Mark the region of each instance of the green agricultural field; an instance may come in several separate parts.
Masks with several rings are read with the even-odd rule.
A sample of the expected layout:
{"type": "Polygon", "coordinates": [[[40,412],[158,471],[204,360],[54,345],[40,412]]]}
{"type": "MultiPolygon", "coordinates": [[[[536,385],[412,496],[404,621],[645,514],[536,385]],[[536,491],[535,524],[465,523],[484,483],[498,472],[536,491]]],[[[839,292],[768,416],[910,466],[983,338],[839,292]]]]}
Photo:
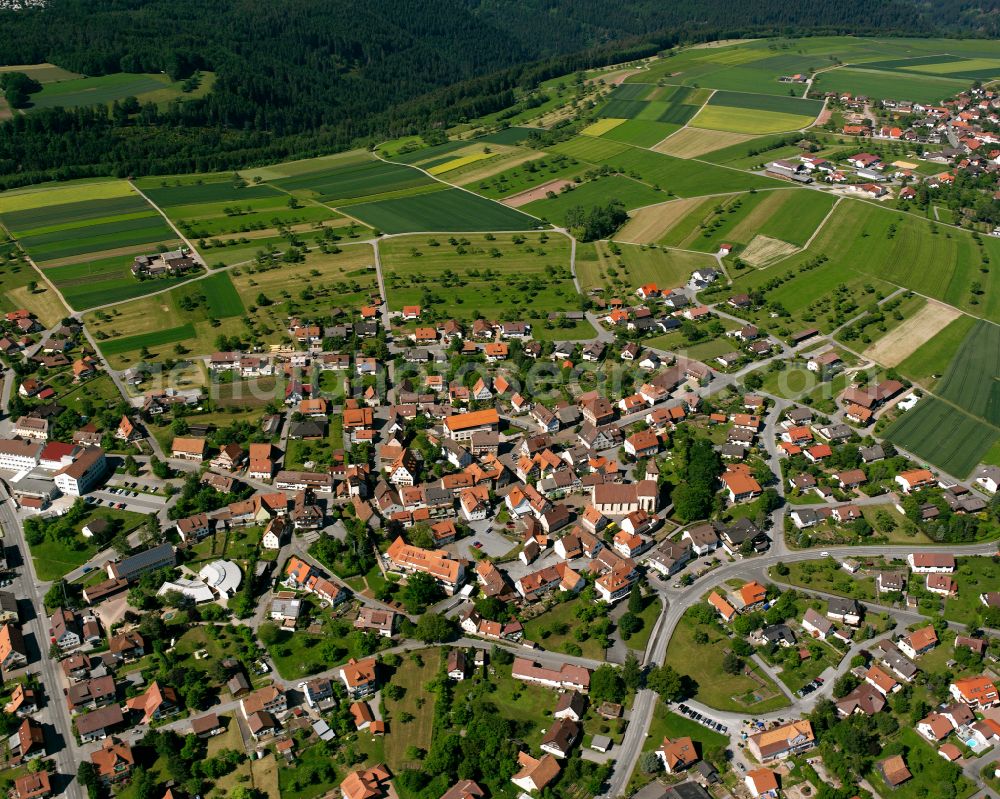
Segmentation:
{"type": "Polygon", "coordinates": [[[36,235],[19,237],[20,242],[36,262],[43,265],[47,262],[135,246],[148,247],[148,251],[155,251],[157,244],[167,244],[177,240],[176,235],[161,216],[151,208],[144,215],[134,218],[103,222],[93,221],[73,228],[36,235]]]}
{"type": "MultiPolygon", "coordinates": [[[[1000,321],[1000,291],[993,286],[993,273],[979,270],[984,261],[995,262],[1000,258],[1000,242],[991,237],[982,237],[979,244],[966,232],[942,227],[913,215],[886,209],[871,203],[846,198],[837,207],[808,250],[782,263],[781,270],[794,269],[820,255],[846,279],[854,272],[910,289],[988,319],[1000,321]],[[980,294],[972,294],[977,285],[980,294]]],[[[814,272],[801,280],[806,283],[815,281],[814,272]]],[[[762,282],[774,276],[766,270],[762,282]]]]}
{"type": "Polygon", "coordinates": [[[448,189],[424,195],[371,202],[351,206],[349,214],[367,224],[386,233],[402,233],[424,231],[443,231],[447,232],[531,230],[540,223],[521,211],[493,202],[461,189],[448,189]]]}
{"type": "Polygon", "coordinates": [[[363,162],[348,162],[342,165],[274,180],[273,184],[278,188],[305,198],[317,198],[332,205],[377,195],[382,195],[436,185],[434,180],[419,170],[398,164],[387,163],[373,159],[363,162]]]}
{"type": "Polygon", "coordinates": [[[642,147],[651,147],[681,128],[679,124],[669,124],[664,122],[638,119],[631,119],[603,134],[602,138],[608,139],[642,147]]]}
{"type": "Polygon", "coordinates": [[[581,301],[574,288],[569,259],[569,240],[560,234],[542,232],[519,235],[497,234],[491,239],[482,234],[449,239],[442,236],[408,236],[389,239],[379,244],[389,306],[396,311],[406,305],[421,305],[423,316],[445,319],[451,317],[472,319],[480,317],[530,319],[537,325],[549,312],[579,310],[581,301]]]}
{"type": "Polygon", "coordinates": [[[207,310],[210,317],[223,318],[238,316],[244,313],[245,309],[240,297],[235,289],[229,273],[223,272],[208,276],[197,283],[196,289],[205,295],[207,302],[207,310]]]}
{"type": "Polygon", "coordinates": [[[189,280],[191,276],[169,277],[140,281],[130,274],[131,257],[117,256],[44,269],[46,276],[53,281],[73,308],[81,310],[140,297],[146,294],[175,286],[189,280]]]}
{"type": "Polygon", "coordinates": [[[587,209],[615,200],[621,201],[628,210],[664,201],[667,197],[646,184],[622,175],[608,176],[583,183],[569,191],[562,192],[558,196],[534,201],[523,207],[526,211],[540,218],[559,225],[564,225],[566,213],[570,208],[579,207],[587,209]]]}
{"type": "Polygon", "coordinates": [[[103,353],[108,356],[115,355],[135,350],[183,341],[195,337],[195,330],[191,322],[181,326],[162,329],[153,332],[124,337],[101,343],[100,346],[103,353]]]}
{"type": "MultiPolygon", "coordinates": [[[[130,190],[127,184],[122,184],[123,193],[107,197],[97,197],[71,201],[73,195],[61,192],[52,194],[38,193],[38,198],[52,197],[52,203],[33,207],[5,210],[0,200],[0,220],[14,235],[25,236],[38,235],[79,226],[83,227],[105,218],[125,218],[149,214],[154,211],[147,202],[130,190]],[[63,197],[67,201],[59,202],[63,197]]],[[[119,191],[117,185],[110,190],[119,191]]]]}
{"type": "Polygon", "coordinates": [[[842,68],[819,74],[813,88],[818,91],[846,91],[875,98],[889,98],[927,103],[936,103],[969,88],[970,81],[942,77],[856,68],[842,68]]]}
{"type": "Polygon", "coordinates": [[[138,180],[136,184],[149,198],[152,202],[165,209],[177,206],[198,205],[208,203],[243,204],[270,198],[280,198],[284,203],[288,200],[284,193],[267,184],[257,185],[236,185],[230,175],[207,175],[202,177],[180,176],[165,178],[151,177],[138,180]]]}
{"type": "Polygon", "coordinates": [[[921,346],[897,366],[897,370],[912,380],[922,383],[926,387],[932,387],[935,379],[944,374],[962,343],[977,323],[973,317],[963,315],[953,321],[940,331],[929,341],[921,346]]]}
{"type": "Polygon", "coordinates": [[[370,302],[373,295],[378,295],[374,251],[368,243],[342,246],[342,252],[335,254],[309,253],[303,263],[282,265],[264,271],[251,265],[232,270],[232,281],[245,307],[250,309],[262,340],[278,342],[283,335],[289,313],[315,319],[327,315],[334,306],[350,311],[370,302]],[[267,304],[258,302],[263,295],[267,304]]]}
{"type": "Polygon", "coordinates": [[[691,122],[692,126],[713,130],[717,130],[748,134],[763,134],[797,130],[810,126],[816,117],[801,115],[757,110],[753,109],[718,106],[705,106],[691,122]]]}
{"type": "Polygon", "coordinates": [[[790,316],[772,320],[764,307],[748,315],[752,322],[768,329],[780,337],[785,337],[805,327],[816,327],[825,332],[829,332],[855,315],[880,292],[885,297],[895,289],[893,285],[845,267],[833,258],[819,265],[812,265],[812,261],[800,253],[773,267],[744,271],[734,278],[733,293],[760,290],[766,303],[780,305],[790,316]]]}
{"type": "Polygon", "coordinates": [[[628,145],[602,138],[578,136],[548,148],[548,152],[566,155],[586,163],[599,164],[622,154],[630,149],[628,145]]]}
{"type": "Polygon", "coordinates": [[[960,478],[966,477],[1000,437],[999,429],[963,411],[959,407],[932,396],[924,396],[913,410],[905,412],[884,431],[885,438],[950,474],[960,478]]]}
{"type": "Polygon", "coordinates": [[[503,171],[486,179],[468,184],[468,188],[490,199],[500,199],[512,196],[554,180],[571,180],[575,177],[580,177],[589,168],[589,164],[583,164],[573,156],[555,154],[535,159],[503,171]]]}
{"type": "Polygon", "coordinates": [[[0,66],[0,73],[7,72],[21,72],[43,84],[58,82],[83,77],[79,74],[69,71],[49,63],[26,65],[12,65],[0,66]]]}
{"type": "Polygon", "coordinates": [[[104,105],[133,96],[141,101],[162,102],[172,99],[182,99],[203,96],[211,86],[214,76],[203,76],[203,85],[193,92],[185,94],[182,89],[183,81],[172,81],[165,74],[146,74],[117,73],[104,76],[73,78],[45,84],[41,92],[31,96],[32,105],[27,111],[59,107],[70,108],[97,105],[104,105]]]}
{"type": "Polygon", "coordinates": [[[965,338],[935,389],[937,395],[995,426],[1000,426],[1000,385],[997,381],[1000,376],[1000,326],[980,320],[965,338]]]}
{"type": "Polygon", "coordinates": [[[786,185],[774,180],[700,162],[684,160],[643,149],[633,147],[620,154],[606,159],[603,162],[653,186],[657,186],[679,197],[689,197],[740,191],[752,189],[775,188],[786,185]]]}
{"type": "Polygon", "coordinates": [[[663,244],[713,253],[724,243],[747,245],[759,234],[798,246],[803,246],[835,203],[834,197],[817,192],[802,192],[794,190],[749,193],[710,199],[693,209],[673,226],[661,240],[663,244]]]}
{"type": "Polygon", "coordinates": [[[803,99],[795,97],[767,95],[728,91],[716,91],[708,101],[707,106],[746,109],[772,113],[788,114],[800,116],[815,117],[822,109],[823,103],[818,100],[803,99]]]}

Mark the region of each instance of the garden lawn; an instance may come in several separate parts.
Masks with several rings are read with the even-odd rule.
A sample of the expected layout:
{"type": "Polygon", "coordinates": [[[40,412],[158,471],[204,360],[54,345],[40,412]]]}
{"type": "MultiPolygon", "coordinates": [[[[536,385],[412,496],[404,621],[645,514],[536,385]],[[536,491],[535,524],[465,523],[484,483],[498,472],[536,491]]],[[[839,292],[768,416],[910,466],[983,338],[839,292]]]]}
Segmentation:
{"type": "Polygon", "coordinates": [[[874,578],[870,576],[853,576],[841,568],[837,562],[829,558],[816,561],[788,562],[789,574],[780,575],[772,571],[772,577],[777,581],[810,590],[814,590],[865,601],[877,601],[874,578]]]}
{"type": "Polygon", "coordinates": [[[421,763],[407,760],[406,751],[411,745],[427,751],[430,747],[433,729],[434,707],[434,695],[425,690],[424,686],[436,678],[441,667],[442,650],[438,649],[428,649],[404,654],[402,663],[391,677],[390,683],[401,687],[405,692],[400,700],[392,700],[383,696],[383,703],[390,730],[384,742],[386,761],[392,770],[397,771],[405,767],[419,768],[421,763]],[[413,717],[410,721],[402,722],[403,713],[413,717]],[[414,655],[419,655],[422,663],[415,662],[414,655]]]}
{"type": "Polygon", "coordinates": [[[946,619],[974,626],[979,618],[979,613],[984,607],[979,600],[979,594],[1000,590],[1000,568],[990,557],[966,557],[958,559],[956,572],[953,576],[959,587],[958,596],[945,599],[944,615],[946,619]]]}
{"type": "Polygon", "coordinates": [[[589,637],[581,641],[575,637],[574,631],[585,626],[577,619],[576,612],[580,606],[579,600],[571,600],[556,605],[551,609],[525,623],[525,638],[535,642],[549,651],[568,653],[566,647],[578,646],[581,651],[581,656],[596,660],[604,660],[604,650],[595,638],[589,637]],[[565,627],[565,632],[557,632],[561,627],[565,627]]]}
{"type": "MultiPolygon", "coordinates": [[[[671,711],[661,700],[657,698],[650,726],[642,750],[644,752],[654,751],[662,745],[664,738],[676,739],[682,737],[690,737],[695,744],[699,757],[703,759],[706,751],[725,748],[729,742],[728,737],[709,729],[705,726],[671,711]]],[[[653,776],[643,773],[637,762],[627,791],[631,793],[652,781],[653,776]]]]}
{"type": "MultiPolygon", "coordinates": [[[[282,760],[277,766],[278,785],[282,799],[312,799],[332,791],[338,786],[343,776],[343,770],[329,752],[325,743],[319,742],[298,751],[297,747],[295,763],[287,764],[282,760]]],[[[365,736],[367,731],[361,731],[358,736],[365,736]]]]}
{"type": "Polygon", "coordinates": [[[644,598],[645,605],[643,609],[638,615],[642,620],[643,624],[639,631],[633,634],[627,639],[622,638],[627,647],[640,652],[644,652],[648,643],[654,627],[663,607],[655,594],[644,598]]]}
{"type": "MultiPolygon", "coordinates": [[[[551,722],[551,714],[558,700],[558,694],[554,691],[540,686],[527,684],[512,678],[510,665],[495,664],[491,666],[488,679],[497,689],[485,696],[486,701],[495,706],[501,716],[518,724],[524,731],[521,737],[524,743],[533,750],[537,749],[542,739],[542,730],[547,728],[551,722]]],[[[474,679],[467,678],[454,687],[454,706],[460,706],[473,686],[474,679]]]]}
{"type": "Polygon", "coordinates": [[[46,540],[39,544],[29,547],[38,579],[42,581],[53,581],[81,566],[98,552],[97,546],[78,532],[91,520],[100,518],[123,519],[124,531],[129,532],[139,527],[145,520],[145,515],[134,512],[98,506],[88,506],[88,513],[81,522],[75,536],[70,539],[54,541],[46,540]]]}
{"type": "Polygon", "coordinates": [[[738,712],[761,713],[788,707],[788,700],[768,676],[760,671],[750,660],[746,666],[752,670],[754,679],[743,674],[731,675],[722,670],[722,660],[729,649],[728,638],[712,626],[697,626],[686,613],[679,622],[670,640],[663,665],[672,665],[680,674],[690,676],[698,682],[698,690],[694,698],[713,708],[738,712]],[[695,642],[695,633],[700,628],[709,635],[709,641],[703,645],[695,642]],[[762,701],[752,701],[751,693],[763,691],[762,701]]]}
{"type": "Polygon", "coordinates": [[[964,799],[976,793],[977,787],[962,775],[957,767],[948,763],[912,727],[905,727],[883,743],[883,751],[879,758],[883,759],[902,748],[903,757],[913,778],[894,788],[889,788],[877,768],[873,768],[867,777],[881,796],[891,796],[895,799],[917,799],[937,795],[937,786],[943,783],[954,785],[958,799],[964,799]]]}

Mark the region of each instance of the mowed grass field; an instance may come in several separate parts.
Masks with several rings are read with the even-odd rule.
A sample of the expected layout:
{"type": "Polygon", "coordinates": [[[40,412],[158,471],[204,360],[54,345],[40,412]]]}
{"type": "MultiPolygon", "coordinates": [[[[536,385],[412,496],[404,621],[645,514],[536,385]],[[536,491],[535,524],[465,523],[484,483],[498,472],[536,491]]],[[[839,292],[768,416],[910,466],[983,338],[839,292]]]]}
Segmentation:
{"type": "Polygon", "coordinates": [[[129,271],[134,255],[149,253],[178,246],[181,242],[162,216],[125,181],[100,181],[96,182],[46,186],[21,192],[9,192],[0,199],[0,220],[63,294],[69,304],[78,310],[143,295],[178,282],[170,279],[139,281],[129,271]]]}
{"type": "Polygon", "coordinates": [[[956,476],[964,477],[979,463],[987,459],[987,453],[1000,439],[1000,395],[997,380],[1000,375],[1000,327],[989,322],[961,316],[900,364],[900,371],[920,379],[941,375],[933,387],[936,396],[925,396],[915,408],[901,415],[885,432],[892,441],[956,476]]]}
{"type": "Polygon", "coordinates": [[[904,375],[912,380],[919,382],[927,388],[933,388],[935,383],[944,373],[968,334],[976,326],[976,320],[972,316],[962,315],[936,333],[932,339],[922,345],[898,365],[898,370],[904,375]]]}
{"type": "Polygon", "coordinates": [[[444,236],[402,236],[379,242],[380,255],[390,309],[399,310],[405,305],[421,305],[423,317],[473,319],[482,316],[493,318],[541,319],[551,311],[580,310],[581,299],[575,289],[570,268],[570,242],[563,234],[541,232],[518,235],[497,233],[491,240],[482,235],[468,235],[451,243],[444,236]]]}
{"type": "Polygon", "coordinates": [[[680,130],[680,126],[676,124],[650,120],[634,119],[624,121],[623,124],[614,127],[607,132],[603,134],[604,138],[641,147],[652,147],[664,139],[680,130]]]}
{"type": "Polygon", "coordinates": [[[691,126],[743,134],[763,134],[795,130],[811,125],[822,108],[822,102],[785,96],[764,95],[729,91],[717,91],[708,101],[706,105],[691,122],[691,126]]]}
{"type": "Polygon", "coordinates": [[[980,320],[968,333],[935,389],[937,395],[996,426],[1000,426],[1000,339],[1000,326],[980,320]]]}
{"type": "Polygon", "coordinates": [[[220,272],[175,288],[165,293],[119,304],[108,310],[89,313],[84,316],[84,321],[97,339],[103,354],[117,364],[128,363],[133,359],[115,361],[115,357],[143,349],[182,344],[185,350],[199,354],[206,354],[214,349],[214,338],[221,334],[242,333],[242,325],[238,320],[247,310],[228,273],[220,272]]]}
{"type": "Polygon", "coordinates": [[[686,127],[674,133],[667,138],[658,142],[653,149],[659,152],[681,158],[695,158],[722,148],[745,142],[754,138],[753,134],[747,134],[690,127],[686,127]]]}
{"type": "Polygon", "coordinates": [[[452,188],[414,196],[368,202],[350,206],[349,214],[370,226],[387,233],[402,233],[432,231],[452,232],[529,230],[539,225],[540,221],[520,211],[483,198],[463,189],[452,188]]]}

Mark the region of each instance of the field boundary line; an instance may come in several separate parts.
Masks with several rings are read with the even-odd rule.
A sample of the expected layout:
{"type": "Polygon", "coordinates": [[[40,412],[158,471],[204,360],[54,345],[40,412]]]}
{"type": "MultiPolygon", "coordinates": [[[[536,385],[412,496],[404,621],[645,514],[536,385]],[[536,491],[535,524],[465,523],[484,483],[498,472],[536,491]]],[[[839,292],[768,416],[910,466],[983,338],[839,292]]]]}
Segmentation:
{"type": "MultiPolygon", "coordinates": [[[[254,259],[249,259],[244,261],[238,262],[214,269],[206,269],[206,272],[179,283],[142,295],[73,312],[73,316],[79,316],[83,314],[105,309],[133,301],[157,296],[183,286],[187,286],[218,274],[252,263],[254,259]]],[[[372,245],[376,239],[366,239],[361,241],[338,243],[341,248],[357,246],[363,244],[372,245]]],[[[283,251],[279,250],[275,254],[279,254],[283,251]]],[[[72,306],[67,305],[72,311],[72,306]]]]}
{"type": "Polygon", "coordinates": [[[28,251],[6,226],[0,223],[0,229],[13,241],[14,241],[28,263],[41,278],[44,283],[58,296],[63,305],[69,313],[72,318],[76,313],[72,306],[67,302],[65,297],[52,280],[46,275],[44,270],[40,268],[28,251]]]}
{"type": "Polygon", "coordinates": [[[698,109],[687,122],[684,123],[678,130],[673,132],[647,149],[657,152],[655,148],[659,147],[665,142],[682,131],[692,126],[689,124],[708,103],[717,92],[718,90],[713,88],[708,96],[698,109]]]}
{"type": "Polygon", "coordinates": [[[508,210],[515,210],[537,221],[542,224],[547,224],[540,218],[528,212],[519,209],[513,209],[499,201],[476,193],[465,187],[442,180],[437,176],[433,175],[421,167],[409,164],[399,164],[384,158],[378,154],[377,146],[371,153],[375,159],[384,163],[407,167],[420,172],[435,181],[449,187],[463,191],[479,199],[483,199],[500,206],[508,210]]]}
{"type": "Polygon", "coordinates": [[[160,207],[159,205],[155,203],[130,179],[127,182],[152,208],[156,210],[181,241],[183,241],[192,253],[198,252],[192,243],[179,229],[160,207]]]}

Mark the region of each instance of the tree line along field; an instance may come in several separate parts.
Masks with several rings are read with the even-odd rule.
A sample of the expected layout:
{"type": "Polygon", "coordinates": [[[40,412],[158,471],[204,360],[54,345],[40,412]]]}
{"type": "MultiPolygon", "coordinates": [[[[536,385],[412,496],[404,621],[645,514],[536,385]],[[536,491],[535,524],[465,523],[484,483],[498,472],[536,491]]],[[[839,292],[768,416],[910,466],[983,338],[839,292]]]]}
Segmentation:
{"type": "Polygon", "coordinates": [[[431,318],[471,320],[480,317],[495,319],[539,319],[554,311],[580,310],[581,300],[575,289],[570,268],[570,241],[564,234],[549,232],[536,233],[469,235],[461,237],[429,236],[399,236],[378,243],[390,309],[399,310],[405,305],[420,305],[423,315],[430,314],[431,318]]]}
{"type": "Polygon", "coordinates": [[[502,199],[519,194],[536,186],[560,179],[571,180],[575,177],[581,177],[590,166],[569,155],[556,153],[530,159],[524,163],[509,168],[487,178],[466,184],[467,188],[485,197],[492,199],[502,199]]]}
{"type": "Polygon", "coordinates": [[[72,307],[80,309],[131,298],[171,285],[171,281],[138,281],[129,271],[133,256],[180,245],[176,235],[157,210],[150,205],[125,181],[100,181],[91,183],[52,185],[4,194],[0,199],[0,221],[56,286],[72,307]]]}
{"type": "MultiPolygon", "coordinates": [[[[970,233],[939,225],[911,214],[891,210],[871,203],[845,198],[836,207],[808,249],[781,264],[779,270],[793,270],[822,254],[828,259],[825,266],[846,275],[860,274],[920,293],[987,319],[1000,321],[1000,291],[995,290],[993,272],[988,266],[1000,257],[1000,242],[990,236],[976,237],[970,233]]],[[[793,281],[793,285],[813,281],[814,272],[793,281]]],[[[748,278],[753,283],[767,282],[768,277],[766,269],[761,276],[748,278]]]]}
{"type": "Polygon", "coordinates": [[[708,198],[695,205],[682,217],[676,220],[656,241],[660,244],[715,253],[723,243],[747,246],[759,235],[789,243],[795,247],[804,246],[834,205],[836,199],[827,194],[786,189],[752,193],[741,193],[727,197],[708,198]]]}

